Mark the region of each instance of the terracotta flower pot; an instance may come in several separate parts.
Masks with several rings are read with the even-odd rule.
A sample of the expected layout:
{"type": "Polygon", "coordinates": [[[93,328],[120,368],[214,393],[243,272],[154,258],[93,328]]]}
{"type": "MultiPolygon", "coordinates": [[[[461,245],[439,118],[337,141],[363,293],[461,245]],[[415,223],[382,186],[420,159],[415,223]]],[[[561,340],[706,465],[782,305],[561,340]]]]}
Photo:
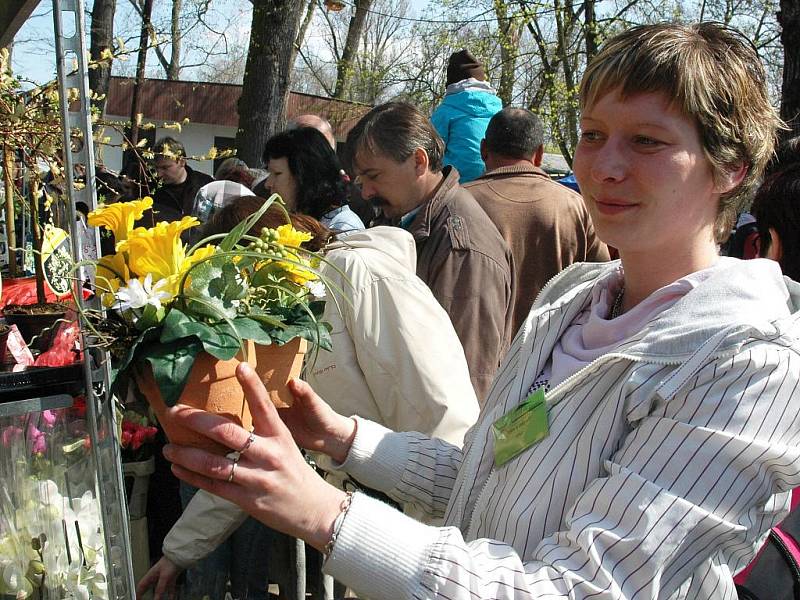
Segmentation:
{"type": "MultiPolygon", "coordinates": [[[[189,376],[186,386],[178,400],[177,409],[184,405],[221,415],[249,430],[252,426],[252,418],[242,389],[235,376],[235,369],[241,359],[241,355],[226,361],[219,360],[203,351],[196,359],[189,376]]],[[[259,373],[267,388],[271,399],[279,406],[291,405],[292,397],[286,386],[290,378],[299,375],[306,346],[305,340],[297,339],[283,346],[257,346],[251,341],[247,342],[248,363],[259,373]]],[[[149,367],[136,377],[140,389],[153,409],[170,442],[204,449],[219,454],[224,454],[231,451],[202,435],[178,425],[173,418],[175,411],[166,406],[149,367]]]]}
{"type": "Polygon", "coordinates": [[[287,384],[291,378],[299,376],[307,349],[307,341],[301,338],[296,338],[282,346],[272,345],[256,345],[256,370],[265,386],[273,403],[279,408],[290,407],[295,399],[288,389],[287,384]]]}

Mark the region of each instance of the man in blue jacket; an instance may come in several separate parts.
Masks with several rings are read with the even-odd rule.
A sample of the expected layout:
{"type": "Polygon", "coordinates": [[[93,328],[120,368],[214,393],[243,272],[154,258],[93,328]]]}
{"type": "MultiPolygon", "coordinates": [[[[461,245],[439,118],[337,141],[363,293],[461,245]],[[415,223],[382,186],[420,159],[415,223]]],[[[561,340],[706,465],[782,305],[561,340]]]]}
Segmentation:
{"type": "Polygon", "coordinates": [[[459,173],[461,183],[473,180],[483,174],[485,168],[480,152],[480,142],[484,137],[490,118],[502,109],[502,102],[487,81],[483,65],[465,48],[451,55],[447,69],[447,85],[444,100],[431,115],[431,121],[446,145],[444,164],[454,166],[459,173]]]}

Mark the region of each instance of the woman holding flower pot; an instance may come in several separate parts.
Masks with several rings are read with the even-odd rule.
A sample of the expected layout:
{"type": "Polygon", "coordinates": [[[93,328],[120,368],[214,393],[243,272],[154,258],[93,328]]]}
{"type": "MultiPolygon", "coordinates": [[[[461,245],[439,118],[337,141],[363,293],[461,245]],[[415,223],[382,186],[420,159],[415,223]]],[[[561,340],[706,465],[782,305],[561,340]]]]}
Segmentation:
{"type": "Polygon", "coordinates": [[[765,260],[740,261],[719,257],[717,249],[772,153],[778,119],[767,95],[764,70],[753,47],[739,34],[718,24],[637,26],[609,40],[588,66],[581,85],[582,135],[574,159],[575,172],[600,238],[619,249],[621,262],[570,267],[542,290],[500,370],[478,422],[462,450],[418,434],[390,432],[370,422],[338,415],[303,382],[294,381],[295,405],[279,414],[246,364],[236,371],[253,409],[255,434],[192,410],[181,415],[186,424],[242,455],[236,462],[191,448],[169,446],[164,450],[177,476],[234,502],[270,526],[300,537],[326,553],[325,571],[369,598],[736,598],[731,575],[747,563],[766,531],[788,511],[790,490],[800,484],[800,347],[800,285],[782,277],[776,265],[765,260]],[[304,463],[294,444],[326,453],[360,480],[397,498],[413,497],[444,518],[446,528],[424,525],[360,494],[350,496],[321,482],[304,463]]]}

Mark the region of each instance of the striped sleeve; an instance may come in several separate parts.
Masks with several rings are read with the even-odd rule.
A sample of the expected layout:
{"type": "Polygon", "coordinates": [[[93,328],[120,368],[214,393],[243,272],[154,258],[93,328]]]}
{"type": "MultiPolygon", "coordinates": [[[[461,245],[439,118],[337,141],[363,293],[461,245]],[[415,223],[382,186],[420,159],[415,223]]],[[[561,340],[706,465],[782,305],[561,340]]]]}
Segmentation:
{"type": "Polygon", "coordinates": [[[617,449],[606,462],[604,476],[589,481],[566,512],[562,529],[538,541],[529,540],[530,556],[523,557],[501,540],[480,539],[466,542],[458,529],[427,527],[393,514],[389,509],[366,502],[356,503],[341,528],[339,540],[326,569],[362,596],[373,598],[511,599],[592,598],[598,599],[713,598],[736,599],[731,573],[749,561],[763,533],[786,513],[790,490],[800,484],[800,392],[800,361],[794,350],[752,343],[735,356],[709,363],[671,398],[656,399],[647,413],[618,439],[617,449]]]}
{"type": "Polygon", "coordinates": [[[463,456],[462,451],[459,447],[437,438],[431,438],[416,432],[397,433],[373,422],[358,418],[357,434],[347,459],[339,468],[346,471],[362,484],[381,491],[400,503],[418,507],[423,513],[432,517],[440,517],[444,515],[463,456]]]}

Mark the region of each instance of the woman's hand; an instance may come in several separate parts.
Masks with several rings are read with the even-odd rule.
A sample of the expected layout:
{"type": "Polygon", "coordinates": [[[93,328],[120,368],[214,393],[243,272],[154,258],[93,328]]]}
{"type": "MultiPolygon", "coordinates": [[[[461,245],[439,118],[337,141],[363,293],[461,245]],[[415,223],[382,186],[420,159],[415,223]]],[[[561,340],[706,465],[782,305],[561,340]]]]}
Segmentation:
{"type": "MultiPolygon", "coordinates": [[[[173,472],[184,481],[235,503],[268,526],[304,540],[321,551],[330,539],[334,522],[346,497],[345,493],[326,483],[305,461],[286,426],[269,398],[261,380],[246,362],[237,367],[236,375],[243,388],[252,413],[254,429],[253,436],[243,428],[220,416],[183,406],[173,408],[175,419],[184,425],[241,454],[237,460],[209,453],[203,450],[169,444],[164,449],[164,456],[173,463],[173,472]]],[[[309,407],[309,415],[301,417],[302,411],[290,409],[289,420],[295,422],[312,445],[328,445],[331,414],[339,417],[306,386],[299,385],[300,404],[309,407]]],[[[339,434],[340,423],[332,429],[339,434]]]]}
{"type": "Polygon", "coordinates": [[[176,581],[182,570],[164,555],[156,564],[152,566],[140,581],[137,586],[136,593],[136,597],[141,599],[151,587],[155,587],[154,591],[153,600],[168,600],[174,597],[175,591],[176,581]]]}
{"type": "Polygon", "coordinates": [[[289,388],[296,401],[290,408],[280,409],[279,413],[299,445],[305,449],[326,454],[339,463],[344,463],[356,433],[356,421],[337,413],[317,395],[308,383],[298,379],[289,382],[289,388]]]}

